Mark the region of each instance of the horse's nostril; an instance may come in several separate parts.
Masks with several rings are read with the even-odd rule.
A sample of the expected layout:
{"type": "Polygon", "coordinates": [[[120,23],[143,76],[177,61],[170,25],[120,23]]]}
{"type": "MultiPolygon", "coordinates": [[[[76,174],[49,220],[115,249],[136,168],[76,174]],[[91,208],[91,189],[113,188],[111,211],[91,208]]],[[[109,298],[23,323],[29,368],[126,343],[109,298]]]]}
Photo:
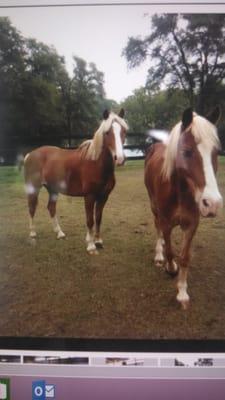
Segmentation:
{"type": "Polygon", "coordinates": [[[217,216],[216,215],[214,212],[210,212],[207,216],[212,218],[213,217],[217,216]]]}
{"type": "Polygon", "coordinates": [[[202,201],[204,206],[207,207],[209,206],[209,204],[206,199],[202,199],[204,200],[202,201]]]}
{"type": "Polygon", "coordinates": [[[115,161],[117,161],[117,155],[115,155],[114,158],[115,161]]]}

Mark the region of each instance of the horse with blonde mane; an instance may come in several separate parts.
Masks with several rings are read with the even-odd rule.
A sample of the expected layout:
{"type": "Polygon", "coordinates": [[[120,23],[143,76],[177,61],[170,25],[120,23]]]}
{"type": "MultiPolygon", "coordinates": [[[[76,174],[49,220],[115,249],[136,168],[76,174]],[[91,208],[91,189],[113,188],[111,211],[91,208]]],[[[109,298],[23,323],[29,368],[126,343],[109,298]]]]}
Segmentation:
{"type": "Polygon", "coordinates": [[[150,149],[145,162],[145,183],[149,196],[158,236],[156,246],[155,263],[157,267],[165,264],[167,272],[174,276],[178,273],[177,286],[178,290],[177,299],[185,310],[189,304],[189,296],[187,292],[187,279],[190,256],[190,247],[198,226],[200,217],[212,217],[216,216],[218,209],[222,207],[222,198],[216,181],[217,161],[217,156],[220,145],[215,124],[219,120],[220,110],[218,106],[206,119],[192,112],[190,108],[184,111],[182,119],[172,130],[170,134],[165,138],[164,143],[156,143],[150,149]],[[171,244],[171,231],[177,225],[181,227],[184,235],[178,266],[175,260],[171,244]]]}
{"type": "Polygon", "coordinates": [[[124,119],[124,111],[122,108],[118,116],[105,110],[103,114],[103,120],[94,135],[92,140],[85,141],[78,149],[63,149],[51,146],[43,146],[27,154],[24,160],[24,166],[25,186],[28,199],[28,203],[30,218],[30,237],[35,239],[36,233],[34,222],[34,217],[37,205],[39,192],[42,186],[45,186],[49,194],[49,199],[47,207],[51,216],[53,227],[58,239],[66,237],[59,224],[56,214],[56,204],[59,193],[69,196],[83,196],[85,203],[87,230],[86,240],[87,244],[87,250],[89,254],[98,254],[97,248],[103,246],[103,241],[100,235],[100,228],[103,209],[110,193],[113,189],[115,184],[115,177],[114,173],[115,165],[122,165],[125,159],[123,149],[123,145],[128,127],[124,119]]]}

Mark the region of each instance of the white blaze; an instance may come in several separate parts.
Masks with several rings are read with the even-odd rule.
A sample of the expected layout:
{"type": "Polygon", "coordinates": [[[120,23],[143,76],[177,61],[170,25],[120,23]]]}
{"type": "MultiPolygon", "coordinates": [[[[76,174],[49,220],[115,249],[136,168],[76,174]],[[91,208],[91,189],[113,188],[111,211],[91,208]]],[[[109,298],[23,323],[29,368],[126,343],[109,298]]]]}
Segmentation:
{"type": "Polygon", "coordinates": [[[118,122],[114,121],[112,125],[115,139],[115,155],[117,159],[115,163],[122,164],[124,160],[123,143],[122,145],[121,134],[121,126],[118,122]]]}
{"type": "Polygon", "coordinates": [[[201,199],[203,200],[204,199],[209,202],[209,204],[212,208],[216,207],[215,211],[220,207],[222,206],[222,197],[219,191],[214,171],[212,163],[211,154],[205,147],[205,146],[200,143],[198,146],[198,149],[202,157],[203,167],[205,179],[205,186],[201,195],[201,199]]]}

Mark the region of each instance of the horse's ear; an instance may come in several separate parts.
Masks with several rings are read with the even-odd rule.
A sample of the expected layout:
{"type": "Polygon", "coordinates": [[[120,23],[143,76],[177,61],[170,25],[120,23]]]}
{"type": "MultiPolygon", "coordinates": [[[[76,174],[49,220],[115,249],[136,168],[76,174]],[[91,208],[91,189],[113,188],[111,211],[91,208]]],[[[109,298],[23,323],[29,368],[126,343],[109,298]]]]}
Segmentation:
{"type": "Polygon", "coordinates": [[[122,107],[119,113],[119,117],[124,118],[125,115],[125,111],[122,107]]]}
{"type": "Polygon", "coordinates": [[[109,112],[106,108],[103,113],[103,117],[106,121],[107,120],[109,116],[109,112]]]}
{"type": "Polygon", "coordinates": [[[220,118],[221,114],[221,110],[219,106],[217,106],[210,114],[206,117],[209,121],[215,125],[217,124],[220,118]]]}
{"type": "Polygon", "coordinates": [[[183,131],[192,123],[193,117],[193,113],[192,108],[188,108],[183,112],[182,121],[182,131],[183,131]]]}

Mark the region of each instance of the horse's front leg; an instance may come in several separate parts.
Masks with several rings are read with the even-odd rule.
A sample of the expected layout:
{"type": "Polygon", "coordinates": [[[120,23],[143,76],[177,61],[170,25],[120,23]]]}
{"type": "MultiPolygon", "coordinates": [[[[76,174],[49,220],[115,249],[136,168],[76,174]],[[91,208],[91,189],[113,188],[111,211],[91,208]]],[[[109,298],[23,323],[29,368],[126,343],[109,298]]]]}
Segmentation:
{"type": "Polygon", "coordinates": [[[183,240],[181,253],[180,255],[179,272],[177,284],[178,291],[177,298],[178,302],[180,302],[183,308],[183,309],[187,309],[189,305],[190,298],[187,292],[187,280],[188,270],[190,259],[190,249],[192,240],[197,228],[198,224],[194,224],[184,229],[184,236],[183,240]]]}
{"type": "Polygon", "coordinates": [[[165,267],[167,272],[172,276],[173,276],[177,275],[178,271],[178,267],[177,264],[174,259],[174,253],[172,249],[171,238],[172,227],[171,227],[167,225],[162,228],[165,246],[165,253],[166,263],[165,267]]]}
{"type": "Polygon", "coordinates": [[[108,194],[106,195],[99,197],[96,202],[95,213],[96,230],[95,239],[95,244],[97,248],[103,248],[103,241],[100,234],[100,230],[102,218],[103,209],[106,203],[108,198],[108,194]]]}
{"type": "Polygon", "coordinates": [[[162,233],[159,223],[158,217],[156,213],[154,213],[154,209],[153,211],[153,212],[155,216],[155,220],[154,218],[155,225],[157,232],[157,240],[155,250],[155,256],[154,260],[156,267],[160,267],[164,265],[165,258],[164,257],[164,246],[165,242],[162,233]]]}
{"type": "Polygon", "coordinates": [[[98,252],[95,243],[95,237],[93,228],[94,226],[94,211],[95,201],[95,197],[91,195],[89,195],[85,197],[85,204],[86,218],[87,226],[88,230],[86,235],[87,251],[89,254],[94,255],[98,254],[98,252]]]}

